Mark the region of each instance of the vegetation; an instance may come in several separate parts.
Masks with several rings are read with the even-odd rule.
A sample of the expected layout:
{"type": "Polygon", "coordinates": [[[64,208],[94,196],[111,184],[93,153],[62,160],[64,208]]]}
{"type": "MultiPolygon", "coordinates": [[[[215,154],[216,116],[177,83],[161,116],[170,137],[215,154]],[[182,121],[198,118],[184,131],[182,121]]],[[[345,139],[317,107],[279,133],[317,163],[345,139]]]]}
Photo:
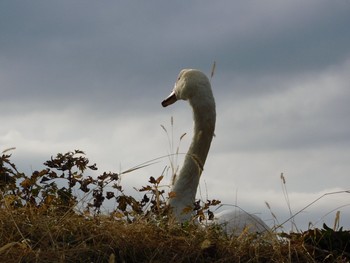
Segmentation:
{"type": "MultiPolygon", "coordinates": [[[[97,176],[87,175],[91,171],[97,170],[96,164],[91,165],[83,152],[77,150],[63,154],[59,154],[44,163],[45,168],[28,175],[18,171],[7,151],[3,152],[0,161],[0,262],[348,262],[350,258],[350,233],[341,228],[336,231],[324,225],[323,229],[312,229],[302,233],[280,234],[274,233],[252,234],[244,232],[239,236],[227,236],[218,226],[212,225],[204,228],[195,223],[211,216],[210,208],[220,202],[216,200],[198,201],[195,207],[196,215],[189,224],[179,225],[171,219],[166,202],[169,197],[160,186],[163,176],[156,178],[151,177],[147,185],[138,190],[144,195],[140,201],[124,193],[121,183],[120,174],[108,172],[97,176]],[[102,205],[108,200],[113,200],[116,208],[107,215],[101,212],[102,205]]],[[[130,172],[143,166],[123,172],[130,172]]]]}

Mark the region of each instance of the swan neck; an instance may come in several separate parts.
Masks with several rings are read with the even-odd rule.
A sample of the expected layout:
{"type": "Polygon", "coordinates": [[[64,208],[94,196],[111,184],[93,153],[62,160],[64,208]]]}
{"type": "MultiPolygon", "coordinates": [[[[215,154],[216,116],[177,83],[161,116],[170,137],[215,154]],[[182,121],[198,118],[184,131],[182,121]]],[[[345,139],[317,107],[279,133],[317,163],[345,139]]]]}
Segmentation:
{"type": "Polygon", "coordinates": [[[186,211],[190,211],[193,206],[200,178],[209,150],[214,133],[216,117],[214,97],[213,99],[212,95],[206,100],[198,102],[189,101],[190,104],[193,110],[194,128],[194,132],[191,144],[185,158],[183,166],[179,174],[175,180],[172,190],[176,196],[170,199],[169,203],[175,211],[174,210],[175,215],[180,222],[186,221],[190,219],[192,213],[183,213],[184,209],[190,208],[186,211]]]}

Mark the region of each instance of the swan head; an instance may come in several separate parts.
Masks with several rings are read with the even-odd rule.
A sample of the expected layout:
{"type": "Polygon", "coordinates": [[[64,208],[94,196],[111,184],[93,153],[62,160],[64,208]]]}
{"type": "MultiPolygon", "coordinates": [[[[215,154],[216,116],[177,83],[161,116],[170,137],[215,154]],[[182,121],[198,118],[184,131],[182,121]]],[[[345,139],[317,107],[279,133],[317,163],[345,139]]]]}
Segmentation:
{"type": "Polygon", "coordinates": [[[183,69],[179,74],[173,90],[167,98],[162,102],[162,106],[166,107],[174,103],[178,100],[188,100],[193,106],[196,102],[205,101],[209,101],[207,100],[213,101],[213,97],[210,82],[206,75],[200,71],[195,69],[183,69]]]}

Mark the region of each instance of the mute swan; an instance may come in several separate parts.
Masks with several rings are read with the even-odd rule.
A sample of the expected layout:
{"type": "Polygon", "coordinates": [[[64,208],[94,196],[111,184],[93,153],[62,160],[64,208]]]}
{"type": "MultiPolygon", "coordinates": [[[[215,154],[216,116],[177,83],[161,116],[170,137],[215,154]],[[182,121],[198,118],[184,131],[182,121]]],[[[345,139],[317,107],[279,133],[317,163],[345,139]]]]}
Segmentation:
{"type": "MultiPolygon", "coordinates": [[[[166,107],[174,103],[178,100],[187,100],[192,108],[193,112],[194,126],[194,133],[191,144],[185,158],[183,166],[179,174],[176,178],[171,190],[174,194],[169,201],[173,214],[178,222],[184,222],[190,220],[192,214],[193,206],[201,174],[204,166],[214,133],[216,117],[215,102],[212,92],[210,82],[206,75],[199,70],[191,69],[183,69],[179,74],[173,90],[169,96],[162,102],[162,106],[166,107]]],[[[215,215],[214,222],[220,224],[227,233],[236,233],[241,232],[247,227],[248,231],[253,232],[261,232],[269,229],[263,221],[256,216],[237,210],[232,211],[224,211],[215,215]]]]}

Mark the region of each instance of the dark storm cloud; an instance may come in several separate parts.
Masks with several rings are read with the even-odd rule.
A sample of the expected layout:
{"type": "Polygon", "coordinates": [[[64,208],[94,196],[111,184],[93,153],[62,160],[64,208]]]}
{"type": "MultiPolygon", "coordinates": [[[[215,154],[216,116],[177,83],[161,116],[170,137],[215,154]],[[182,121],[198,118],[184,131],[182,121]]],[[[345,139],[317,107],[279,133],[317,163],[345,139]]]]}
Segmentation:
{"type": "MultiPolygon", "coordinates": [[[[203,2],[177,3],[168,4],[156,3],[114,3],[82,1],[38,1],[34,2],[9,1],[1,3],[1,41],[0,54],[2,62],[0,66],[3,75],[2,86],[3,97],[14,100],[18,99],[75,101],[102,104],[119,104],[124,107],[126,101],[137,101],[146,98],[151,100],[173,83],[179,70],[184,67],[196,67],[208,72],[213,61],[218,63],[218,79],[229,79],[239,75],[249,78],[253,75],[270,74],[282,74],[319,69],[341,61],[349,52],[350,36],[347,32],[347,25],[350,24],[349,5],[329,3],[324,1],[299,2],[282,4],[273,2],[256,2],[247,4],[242,2],[223,2],[212,4],[203,2]]],[[[223,89],[230,89],[226,82],[217,81],[223,89]]]]}
{"type": "Polygon", "coordinates": [[[2,7],[1,24],[2,39],[1,44],[1,68],[3,72],[3,95],[10,99],[26,98],[30,97],[34,99],[38,97],[50,99],[56,98],[61,99],[96,97],[101,100],[112,98],[116,99],[146,91],[145,87],[156,86],[157,82],[151,75],[162,69],[161,65],[156,66],[159,57],[156,37],[162,32],[157,33],[160,22],[155,18],[156,13],[154,9],[132,6],[109,5],[81,2],[73,4],[66,2],[47,2],[39,1],[34,4],[14,1],[2,7]],[[153,37],[155,42],[149,42],[153,37]]]}
{"type": "Polygon", "coordinates": [[[350,5],[345,3],[337,5],[332,2],[325,3],[321,1],[318,3],[312,2],[316,5],[302,4],[292,6],[290,12],[287,10],[276,10],[277,13],[270,13],[269,16],[261,17],[256,14],[261,19],[257,20],[252,18],[253,28],[238,38],[233,34],[231,39],[224,44],[223,50],[232,50],[231,54],[225,57],[225,66],[227,65],[236,72],[252,74],[267,73],[289,73],[287,74],[302,72],[306,70],[318,70],[323,68],[343,61],[350,53],[349,45],[350,41],[347,26],[350,22],[350,17],[347,15],[350,10],[350,5]],[[277,11],[281,11],[282,15],[277,11]]]}

